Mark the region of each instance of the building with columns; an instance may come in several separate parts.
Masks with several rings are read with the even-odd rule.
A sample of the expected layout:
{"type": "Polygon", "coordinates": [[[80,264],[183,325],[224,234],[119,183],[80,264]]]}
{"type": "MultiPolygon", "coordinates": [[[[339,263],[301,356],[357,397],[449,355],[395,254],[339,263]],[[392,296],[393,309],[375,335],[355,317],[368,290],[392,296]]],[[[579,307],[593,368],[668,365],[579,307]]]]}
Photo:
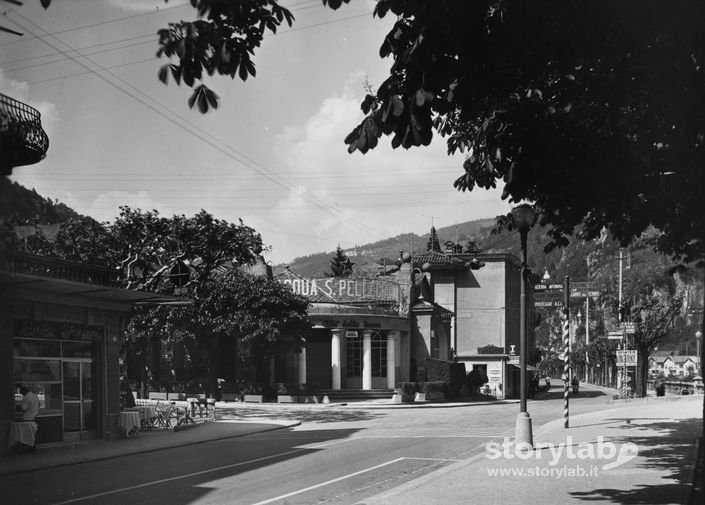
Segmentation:
{"type": "MultiPolygon", "coordinates": [[[[426,380],[426,358],[465,362],[467,373],[476,367],[488,377],[491,392],[499,397],[518,397],[519,371],[518,365],[520,273],[519,260],[511,254],[501,253],[468,254],[432,251],[412,257],[406,254],[393,274],[381,277],[302,278],[287,270],[279,279],[298,293],[308,297],[312,303],[309,315],[314,325],[303,352],[285,358],[279,369],[278,380],[295,378],[301,384],[316,384],[323,390],[360,390],[393,389],[400,382],[426,380]]],[[[533,349],[533,338],[531,330],[528,348],[533,349]]]]}
{"type": "Polygon", "coordinates": [[[400,382],[409,380],[411,346],[409,336],[410,327],[406,301],[408,296],[395,277],[381,278],[348,277],[342,278],[301,278],[288,271],[282,276],[281,281],[291,286],[294,291],[308,297],[312,304],[308,314],[314,326],[303,351],[285,358],[284,366],[279,368],[279,379],[283,375],[288,378],[296,377],[299,384],[315,384],[324,390],[359,390],[392,389],[400,382]]]}

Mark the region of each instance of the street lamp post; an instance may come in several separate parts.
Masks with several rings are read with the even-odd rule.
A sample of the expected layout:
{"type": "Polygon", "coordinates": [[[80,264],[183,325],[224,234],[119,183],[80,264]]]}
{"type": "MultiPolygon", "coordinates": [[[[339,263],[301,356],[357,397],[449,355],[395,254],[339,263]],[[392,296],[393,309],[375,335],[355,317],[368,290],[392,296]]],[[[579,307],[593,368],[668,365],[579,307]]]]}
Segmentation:
{"type": "Polygon", "coordinates": [[[526,284],[527,262],[527,233],[533,225],[536,217],[533,207],[527,204],[522,204],[512,209],[512,216],[514,224],[520,234],[521,244],[521,267],[520,271],[521,277],[520,292],[520,411],[517,418],[515,428],[515,445],[528,444],[528,447],[533,448],[533,441],[531,419],[527,411],[527,346],[526,323],[526,284]]]}
{"type": "Polygon", "coordinates": [[[702,377],[701,348],[701,342],[703,334],[699,329],[695,334],[696,340],[697,366],[697,375],[702,377]]]}

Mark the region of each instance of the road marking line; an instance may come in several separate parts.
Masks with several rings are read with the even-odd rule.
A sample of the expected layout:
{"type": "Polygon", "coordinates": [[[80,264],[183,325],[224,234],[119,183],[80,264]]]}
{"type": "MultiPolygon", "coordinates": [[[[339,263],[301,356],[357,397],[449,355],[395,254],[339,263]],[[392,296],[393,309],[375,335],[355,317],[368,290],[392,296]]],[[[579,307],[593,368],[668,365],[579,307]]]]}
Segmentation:
{"type": "Polygon", "coordinates": [[[191,473],[157,480],[136,485],[108,491],[87,496],[74,498],[53,504],[54,505],[64,505],[83,501],[119,493],[151,486],[182,479],[186,479],[192,477],[245,465],[305,451],[308,449],[297,449],[294,450],[263,457],[250,460],[191,473]]]}
{"type": "Polygon", "coordinates": [[[293,496],[340,481],[371,471],[399,462],[407,458],[401,457],[396,459],[346,475],[334,479],[292,492],[252,504],[253,505],[264,505],[293,496]]]}
{"type": "Polygon", "coordinates": [[[431,461],[440,461],[455,462],[464,461],[460,459],[446,458],[438,458],[416,457],[405,457],[404,459],[412,460],[431,461]]]}

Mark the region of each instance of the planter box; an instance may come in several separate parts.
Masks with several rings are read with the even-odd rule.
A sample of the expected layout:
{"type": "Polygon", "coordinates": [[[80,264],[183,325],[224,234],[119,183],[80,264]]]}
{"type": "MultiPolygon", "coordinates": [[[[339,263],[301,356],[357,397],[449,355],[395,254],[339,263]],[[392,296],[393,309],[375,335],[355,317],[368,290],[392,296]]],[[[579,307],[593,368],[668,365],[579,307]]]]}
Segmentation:
{"type": "Polygon", "coordinates": [[[277,402],[280,403],[298,403],[299,399],[298,395],[277,395],[277,402]]]}
{"type": "Polygon", "coordinates": [[[243,395],[243,402],[258,403],[262,403],[263,401],[263,395],[250,395],[247,394],[243,395]]]}
{"type": "Polygon", "coordinates": [[[240,402],[242,401],[242,397],[243,396],[238,393],[222,393],[222,401],[231,402],[236,402],[234,401],[240,402]]]}
{"type": "Polygon", "coordinates": [[[426,393],[422,393],[418,392],[415,395],[414,399],[415,403],[417,401],[421,402],[422,401],[426,401],[426,393]]]}

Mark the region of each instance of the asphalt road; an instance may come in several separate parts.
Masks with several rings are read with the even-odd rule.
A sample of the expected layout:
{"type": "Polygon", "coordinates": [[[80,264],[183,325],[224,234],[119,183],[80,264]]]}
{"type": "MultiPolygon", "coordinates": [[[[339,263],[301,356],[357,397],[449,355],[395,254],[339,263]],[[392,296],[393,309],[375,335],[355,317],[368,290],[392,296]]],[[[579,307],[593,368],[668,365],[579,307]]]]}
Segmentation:
{"type": "MultiPolygon", "coordinates": [[[[482,452],[487,442],[512,436],[519,406],[515,403],[447,408],[366,408],[355,405],[311,408],[242,406],[220,412],[221,416],[291,418],[302,420],[302,424],[294,429],[271,432],[89,463],[3,477],[1,483],[3,504],[168,504],[173,505],[200,504],[352,504],[460,460],[482,452]]],[[[535,431],[541,424],[563,416],[562,388],[554,387],[549,396],[527,403],[535,431]]],[[[610,407],[605,396],[594,390],[583,390],[579,396],[571,400],[571,411],[577,413],[610,407]]]]}

